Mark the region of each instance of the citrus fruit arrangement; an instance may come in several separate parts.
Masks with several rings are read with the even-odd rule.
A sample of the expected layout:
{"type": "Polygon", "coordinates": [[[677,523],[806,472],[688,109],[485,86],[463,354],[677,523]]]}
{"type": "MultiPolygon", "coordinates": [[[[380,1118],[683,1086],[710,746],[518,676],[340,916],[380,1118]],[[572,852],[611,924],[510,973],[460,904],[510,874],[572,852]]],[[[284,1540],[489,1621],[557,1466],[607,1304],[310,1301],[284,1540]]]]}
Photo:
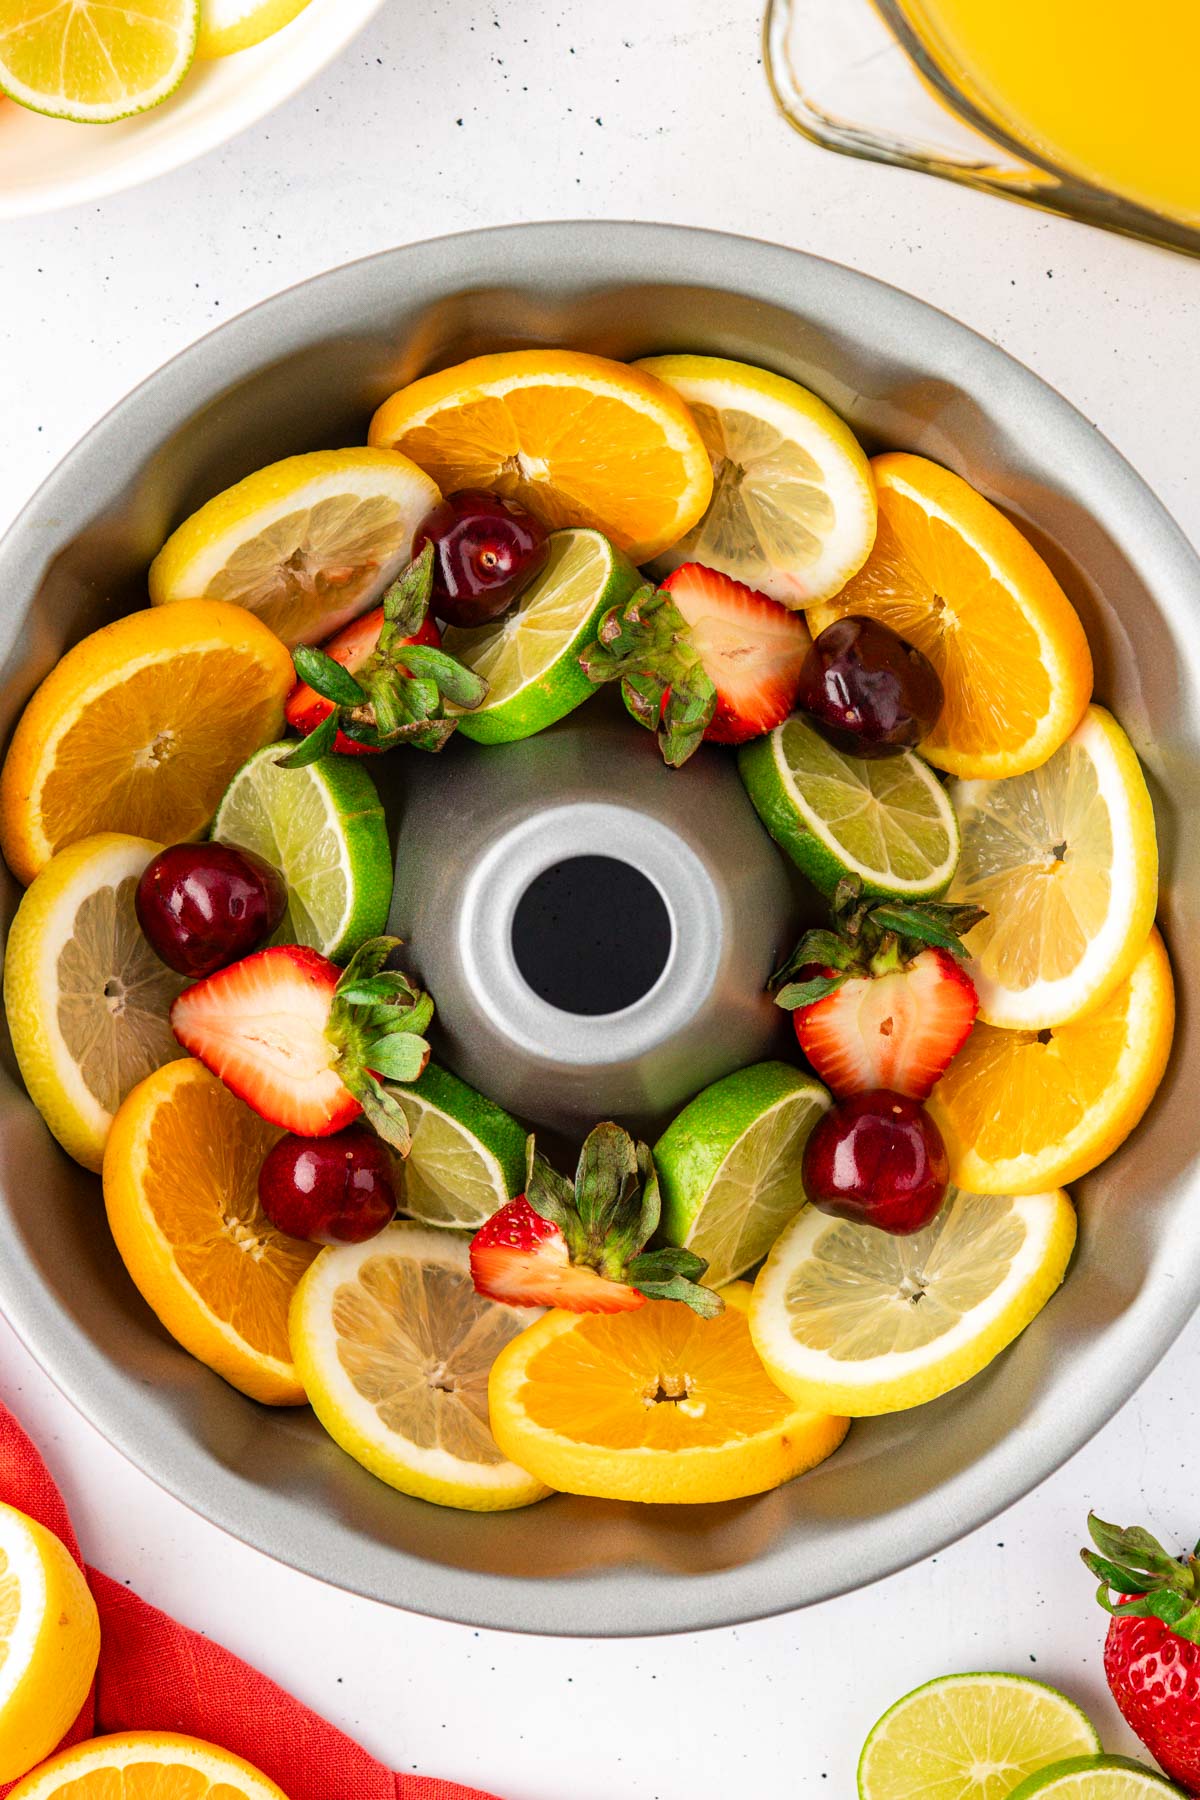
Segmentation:
{"type": "MultiPolygon", "coordinates": [[[[26,890],[9,937],[4,1001],[25,1085],[65,1152],[101,1175],[109,1226],[132,1279],[169,1334],[239,1390],[262,1404],[310,1405],[335,1442],[386,1483],[430,1502],[483,1511],[523,1506],[555,1490],[637,1503],[724,1501],[778,1487],[834,1453],[855,1418],[918,1406],[971,1379],[1028,1327],[1068,1273],[1077,1227],[1066,1185],[1095,1168],[1139,1123],[1164,1073],[1173,1033],[1173,978],[1155,919],[1158,885],[1154,814],[1135,752],[1114,716],[1093,701],[1089,642],[1067,595],[1011,521],[950,470],[907,452],[869,458],[820,398],[780,375],[716,357],[674,355],[626,365],[579,351],[529,349],[482,357],[412,382],[377,410],[366,445],[287,458],[211,499],[164,543],[149,570],[149,604],[74,645],[28,702],[0,775],[0,848],[26,890]],[[435,1006],[388,935],[393,853],[371,770],[380,755],[437,754],[454,733],[498,747],[550,728],[610,682],[683,783],[693,754],[733,757],[753,812],[808,883],[817,917],[770,985],[795,1025],[796,1055],[737,1070],[692,1097],[652,1146],[601,1120],[566,1177],[519,1120],[430,1057],[435,1006]]],[[[1096,1748],[1050,1712],[1042,1738],[1059,1759],[1096,1748]]]]}

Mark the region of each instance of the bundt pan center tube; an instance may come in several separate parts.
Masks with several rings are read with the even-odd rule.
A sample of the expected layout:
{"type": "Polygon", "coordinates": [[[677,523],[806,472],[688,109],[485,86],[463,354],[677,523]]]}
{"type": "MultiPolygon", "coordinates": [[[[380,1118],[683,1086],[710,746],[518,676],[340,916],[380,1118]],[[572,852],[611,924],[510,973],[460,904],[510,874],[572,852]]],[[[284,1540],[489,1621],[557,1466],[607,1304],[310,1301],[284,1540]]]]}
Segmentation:
{"type": "MultiPolygon", "coordinates": [[[[399,248],[308,282],[223,327],[153,376],[86,437],[35,497],[0,548],[4,730],[65,648],[118,613],[146,604],[146,567],[171,529],[211,495],[276,457],[363,440],[373,408],[403,382],[476,353],[528,344],[569,345],[620,358],[693,350],[749,360],[798,379],[828,400],[869,448],[908,448],[952,466],[1013,516],[1049,561],[1083,616],[1097,662],[1097,694],[1124,722],[1152,782],[1164,863],[1164,926],[1178,948],[1200,936],[1200,840],[1181,826],[1199,810],[1200,565],[1179,531],[1130,467],[1064,399],[994,346],[925,304],[864,276],[779,247],[679,228],[591,223],[513,227],[399,248]]],[[[756,1499],[707,1507],[634,1507],[561,1497],[505,1515],[454,1513],[397,1494],[350,1461],[304,1411],[268,1412],[238,1394],[168,1339],[131,1286],[106,1231],[97,1185],[55,1148],[8,1062],[0,1076],[0,1307],[51,1377],[110,1442],[195,1511],[285,1563],[378,1600],[474,1625],[566,1634],[650,1633],[725,1625],[826,1599],[925,1557],[1032,1489],[1112,1416],[1161,1356],[1199,1302],[1197,974],[1180,954],[1181,1027],[1169,1076],[1142,1128],[1099,1172],[1076,1185],[1081,1242],[1066,1286],[1019,1342],[978,1378],[930,1406],[856,1424],[841,1452],[809,1476],[756,1499]]],[[[796,924],[797,893],[744,803],[729,760],[707,747],[684,771],[667,771],[604,695],[542,738],[494,750],[453,742],[440,763],[401,752],[385,761],[399,865],[393,916],[440,1001],[441,1054],[467,1078],[574,1147],[587,1125],[610,1111],[649,1129],[724,1068],[779,1051],[761,980],[796,924]],[[638,944],[615,964],[603,931],[572,957],[556,921],[599,883],[638,944]]]]}

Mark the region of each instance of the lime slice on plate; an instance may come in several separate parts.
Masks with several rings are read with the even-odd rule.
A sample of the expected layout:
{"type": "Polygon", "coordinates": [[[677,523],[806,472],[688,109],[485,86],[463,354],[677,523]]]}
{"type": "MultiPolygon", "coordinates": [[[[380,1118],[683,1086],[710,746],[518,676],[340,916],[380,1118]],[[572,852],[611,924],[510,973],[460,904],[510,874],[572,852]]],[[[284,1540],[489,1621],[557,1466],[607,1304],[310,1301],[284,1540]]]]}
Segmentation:
{"type": "Polygon", "coordinates": [[[414,1084],[390,1088],[405,1113],[412,1135],[411,1149],[403,1167],[404,1209],[424,1224],[474,1230],[524,1188],[526,1130],[509,1114],[445,1069],[431,1064],[414,1084]]]}
{"type": "Polygon", "coordinates": [[[579,665],[579,655],[594,636],[601,614],[630,597],[643,580],[633,566],[599,531],[579,527],[551,534],[549,562],[512,611],[494,624],[475,629],[447,628],[442,647],[489,682],[487,704],[459,717],[462,734],[484,744],[511,742],[531,736],[564,717],[596,691],[579,665]]]}
{"type": "Polygon", "coordinates": [[[23,106],[51,116],[84,123],[109,123],[157,106],[177,90],[194,58],[199,21],[199,0],[139,0],[136,6],[113,5],[111,0],[70,0],[70,4],[31,5],[29,0],[0,0],[0,90],[23,106]]]}
{"type": "Polygon", "coordinates": [[[1065,1758],[1098,1753],[1101,1747],[1094,1727],[1079,1708],[1051,1687],[1019,1676],[982,1673],[950,1676],[933,1681],[902,1698],[876,1723],[864,1746],[858,1770],[859,1800],[991,1800],[1009,1800],[1014,1787],[1029,1775],[1065,1758]]]}
{"type": "Polygon", "coordinates": [[[663,1205],[660,1235],[668,1243],[690,1249],[708,1261],[707,1284],[718,1288],[756,1265],[808,1200],[799,1174],[804,1145],[815,1122],[830,1105],[830,1094],[813,1078],[781,1062],[767,1062],[744,1068],[707,1087],[679,1114],[653,1148],[654,1162],[659,1174],[663,1205]]]}
{"type": "Polygon", "coordinates": [[[477,1294],[471,1277],[467,1241],[454,1234],[400,1221],[365,1243],[323,1250],[301,1281],[291,1305],[290,1336],[296,1367],[318,1419],[343,1450],[378,1477],[399,1490],[442,1505],[480,1511],[511,1509],[542,1498],[550,1490],[502,1455],[489,1425],[488,1377],[497,1353],[540,1315],[537,1309],[511,1307],[477,1294]]]}
{"type": "Polygon", "coordinates": [[[772,836],[817,888],[831,897],[843,876],[858,876],[866,896],[920,898],[943,894],[953,877],[959,856],[959,834],[952,806],[937,777],[921,759],[908,752],[882,759],[858,759],[837,750],[798,716],[793,716],[772,732],[744,746],[738,754],[739,772],[753,805],[772,836]]]}
{"type": "Polygon", "coordinates": [[[1012,1791],[1007,1800],[1104,1800],[1165,1800],[1166,1796],[1174,1795],[1183,1800],[1182,1792],[1163,1776],[1122,1757],[1101,1755],[1070,1758],[1050,1766],[1031,1776],[1012,1791]]]}
{"type": "Polygon", "coordinates": [[[1022,1197],[968,1195],[953,1188],[932,1224],[908,1236],[896,1236],[807,1207],[778,1239],[755,1283],[750,1326],[757,1351],[779,1386],[812,1409],[862,1416],[900,1411],[934,1399],[978,1373],[1024,1330],[1061,1285],[1075,1242],[1077,1220],[1069,1198],[1061,1189],[1022,1197]]]}
{"type": "Polygon", "coordinates": [[[203,59],[213,59],[243,50],[261,42],[292,21],[308,5],[308,0],[201,0],[201,17],[197,56],[203,59]]]}
{"type": "Polygon", "coordinates": [[[278,763],[296,747],[291,741],[265,747],[248,760],[233,778],[220,803],[210,834],[216,839],[254,851],[282,873],[288,888],[288,910],[273,942],[306,944],[337,961],[347,961],[361,944],[385,929],[391,901],[393,868],[385,816],[371,777],[359,762],[331,755],[298,769],[282,769],[278,763]]]}
{"type": "Polygon", "coordinates": [[[652,566],[662,576],[686,561],[697,561],[724,572],[792,608],[806,607],[837,593],[866,560],[876,535],[875,487],[868,460],[848,427],[822,400],[795,382],[749,364],[695,354],[648,358],[636,365],[673,387],[689,407],[713,463],[713,497],[703,519],[652,566]]]}

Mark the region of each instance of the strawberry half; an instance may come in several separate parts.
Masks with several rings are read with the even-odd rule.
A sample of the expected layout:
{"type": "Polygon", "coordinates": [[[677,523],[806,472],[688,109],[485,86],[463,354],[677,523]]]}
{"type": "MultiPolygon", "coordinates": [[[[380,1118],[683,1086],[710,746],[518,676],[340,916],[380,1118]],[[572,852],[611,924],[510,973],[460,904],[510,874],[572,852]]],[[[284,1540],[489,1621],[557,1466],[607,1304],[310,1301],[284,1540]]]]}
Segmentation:
{"type": "Polygon", "coordinates": [[[402,1109],[380,1081],[416,1081],[428,1061],[429,1047],[422,1035],[433,1015],[433,1001],[402,973],[384,968],[399,939],[378,937],[362,947],[345,972],[311,948],[293,945],[266,948],[198,982],[174,1000],[169,1018],[177,1040],[262,1117],[296,1135],[314,1137],[331,1136],[364,1112],[377,1131],[402,1154],[407,1154],[411,1135],[402,1109]]]}
{"type": "Polygon", "coordinates": [[[818,1076],[842,1097],[882,1087],[924,1101],[969,1036],[979,1008],[975,987],[960,960],[967,955],[959,939],[985,916],[979,908],[933,903],[863,903],[859,882],[848,879],[840,885],[834,904],[834,930],[810,930],[772,982],[777,1004],[793,1012],[798,1044],[818,1076]]]}
{"type": "Polygon", "coordinates": [[[612,608],[601,621],[596,641],[583,652],[580,665],[595,685],[619,678],[626,707],[640,723],[657,732],[664,759],[672,766],[682,765],[704,739],[725,744],[739,744],[773,729],[792,712],[811,639],[803,617],[730,577],[698,563],[688,563],[675,570],[660,589],[645,585],[622,607],[612,608]]]}
{"type": "Polygon", "coordinates": [[[527,1193],[505,1204],[477,1232],[470,1247],[470,1263],[476,1291],[512,1305],[548,1306],[576,1312],[611,1313],[636,1309],[649,1297],[682,1301],[703,1317],[713,1317],[724,1309],[714,1291],[697,1285],[708,1264],[692,1252],[672,1246],[646,1253],[644,1246],[658,1226],[660,1210],[658,1181],[649,1149],[613,1123],[597,1125],[584,1142],[573,1186],[550,1167],[528,1139],[527,1193]]]}
{"type": "Polygon", "coordinates": [[[329,753],[361,754],[381,751],[405,742],[427,751],[439,751],[455,729],[455,717],[446,717],[446,702],[471,711],[487,697],[487,682],[442,650],[440,635],[428,613],[434,572],[433,546],[429,544],[385,594],[382,606],[351,624],[321,648],[298,646],[292,654],[298,681],[284,707],[288,721],[305,739],[281,766],[299,767],[329,753]]]}

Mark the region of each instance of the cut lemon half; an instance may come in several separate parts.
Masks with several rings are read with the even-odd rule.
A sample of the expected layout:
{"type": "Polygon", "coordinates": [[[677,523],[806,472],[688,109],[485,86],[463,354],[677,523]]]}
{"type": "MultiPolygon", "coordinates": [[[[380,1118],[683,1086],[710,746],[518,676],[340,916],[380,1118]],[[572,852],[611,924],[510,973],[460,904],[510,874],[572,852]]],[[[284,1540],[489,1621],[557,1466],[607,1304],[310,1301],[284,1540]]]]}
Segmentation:
{"type": "Polygon", "coordinates": [[[1098,1007],[1130,973],[1153,925],[1158,895],[1158,856],[1153,808],[1141,767],[1125,733],[1108,712],[1093,704],[1067,742],[1038,770],[1005,780],[952,783],[951,796],[959,822],[962,851],[949,899],[983,907],[988,915],[966,938],[982,1019],[994,1025],[1034,1030],[1067,1022],[1098,1007]]]}
{"type": "Polygon", "coordinates": [[[834,600],[812,612],[810,622],[815,635],[842,615],[866,615],[882,620],[929,656],[943,681],[946,702],[937,725],[922,743],[921,753],[939,768],[970,779],[1022,774],[1043,764],[1076,728],[1092,692],[1092,662],[1086,636],[1076,612],[1047,565],[1014,525],[961,477],[923,457],[890,452],[873,459],[879,514],[875,544],[864,566],[834,600]]]}
{"type": "Polygon", "coordinates": [[[544,1498],[549,1487],[506,1458],[489,1425],[488,1378],[495,1357],[539,1316],[536,1310],[506,1306],[478,1294],[472,1282],[466,1238],[401,1221],[365,1243],[323,1250],[297,1290],[290,1317],[293,1352],[317,1417],[341,1448],[378,1478],[401,1491],[444,1506],[477,1511],[509,1510],[544,1498]]]}
{"type": "Polygon", "coordinates": [[[444,1068],[430,1063],[416,1083],[388,1088],[405,1113],[411,1133],[411,1148],[403,1164],[403,1209],[424,1224],[475,1230],[510,1199],[523,1191],[526,1172],[526,1134],[524,1128],[504,1110],[444,1068]]]}
{"type": "Polygon", "coordinates": [[[115,1242],[133,1282],[166,1329],[184,1348],[249,1397],[270,1404],[302,1404],[306,1396],[291,1359],[287,1327],[288,1309],[296,1283],[318,1252],[315,1246],[277,1231],[259,1207],[257,1183],[262,1160],[282,1134],[257,1116],[196,1060],[188,1059],[165,1066],[132,1091],[113,1120],[102,1172],[105,1204],[115,1242]]]}
{"type": "Polygon", "coordinates": [[[308,5],[308,0],[201,0],[201,14],[197,56],[204,59],[214,59],[246,49],[267,39],[292,21],[308,5]]]}
{"type": "Polygon", "coordinates": [[[129,1091],[161,1065],[184,1056],[168,1021],[169,1006],[186,983],[160,961],[142,934],[133,902],[140,875],[163,846],[140,838],[103,833],[66,848],[47,864],[22,899],[9,935],[4,970],[4,1004],[15,1053],[27,1090],[51,1131],[68,1153],[90,1170],[99,1171],[113,1116],[129,1091]]]}
{"type": "Polygon", "coordinates": [[[720,358],[686,354],[647,358],[635,365],[672,387],[686,403],[704,441],[713,469],[713,495],[703,519],[661,560],[660,575],[692,560],[722,571],[793,609],[806,607],[837,593],[864,563],[876,535],[876,503],[870,464],[852,432],[828,405],[798,383],[756,366],[720,358]]]}
{"type": "Polygon", "coordinates": [[[188,604],[165,611],[141,610],[104,627],[70,649],[37,689],[21,716],[0,775],[0,846],[12,872],[26,885],[64,846],[100,832],[116,831],[165,843],[197,837],[207,825],[233,773],[254,749],[283,735],[283,702],[295,678],[290,657],[273,633],[235,607],[188,604]]]}
{"type": "Polygon", "coordinates": [[[81,123],[110,123],[158,105],[178,89],[196,53],[200,0],[138,0],[137,6],[113,5],[110,0],[68,0],[40,5],[27,0],[0,0],[0,91],[32,110],[81,123]]]}
{"type": "Polygon", "coordinates": [[[171,1732],[135,1731],[90,1739],[58,1754],[32,1772],[10,1792],[8,1800],[289,1800],[276,1784],[239,1756],[212,1744],[171,1732]]]}
{"type": "Polygon", "coordinates": [[[751,1312],[752,1339],[771,1377],[800,1404],[858,1417],[889,1413],[920,1405],[960,1385],[983,1369],[1034,1319],[1064,1279],[1076,1237],[1076,1215],[1065,1192],[1054,1191],[1017,1198],[1007,1195],[978,1196],[952,1190],[932,1224],[909,1236],[896,1236],[807,1207],[776,1243],[755,1283],[751,1312]]]}
{"type": "Polygon", "coordinates": [[[410,559],[415,530],[441,497],[433,481],[408,458],[387,449],[356,447],[297,455],[259,470],[207,502],[172,534],[150,567],[149,588],[153,604],[202,599],[233,603],[257,615],[288,646],[320,642],[374,604],[410,559]]]}
{"type": "Polygon", "coordinates": [[[507,1347],[495,1362],[489,1389],[493,1430],[502,1450],[558,1490],[606,1499],[668,1503],[701,1503],[739,1498],[772,1489],[821,1463],[841,1444],[848,1421],[798,1408],[769,1379],[751,1342],[747,1318],[749,1285],[735,1282],[724,1289],[725,1311],[714,1319],[701,1319],[680,1302],[651,1301],[634,1311],[609,1315],[551,1311],[507,1347]]]}
{"type": "Polygon", "coordinates": [[[1015,1787],[1027,1776],[1065,1758],[1099,1752],[1099,1738],[1089,1719],[1070,1700],[1045,1684],[1008,1674],[983,1673],[948,1676],[931,1682],[902,1698],[876,1724],[865,1743],[858,1771],[858,1800],[997,1800],[1009,1800],[1015,1787]]]}
{"type": "Polygon", "coordinates": [[[0,1503],[0,1784],[15,1781],[52,1752],[76,1718],[88,1694],[97,1665],[100,1645],[100,1626],[96,1606],[82,1572],[61,1541],[45,1527],[10,1505],[0,1503]]]}
{"type": "Polygon", "coordinates": [[[1100,1008],[1064,1026],[1039,1030],[1000,1029],[979,1022],[927,1102],[945,1138],[954,1182],[976,1193],[1031,1193],[1079,1179],[1111,1155],[1143,1117],[1165,1072],[1174,1032],[1174,994],[1170,966],[1160,934],[1153,930],[1131,974],[1100,1008]]]}
{"type": "Polygon", "coordinates": [[[389,446],[413,458],[447,493],[464,488],[485,488],[520,501],[549,527],[597,527],[636,563],[643,563],[672,545],[697,523],[712,496],[712,474],[707,450],[686,406],[670,387],[640,369],[583,352],[533,349],[485,355],[423,378],[391,396],[373,416],[370,443],[389,446]]]}

